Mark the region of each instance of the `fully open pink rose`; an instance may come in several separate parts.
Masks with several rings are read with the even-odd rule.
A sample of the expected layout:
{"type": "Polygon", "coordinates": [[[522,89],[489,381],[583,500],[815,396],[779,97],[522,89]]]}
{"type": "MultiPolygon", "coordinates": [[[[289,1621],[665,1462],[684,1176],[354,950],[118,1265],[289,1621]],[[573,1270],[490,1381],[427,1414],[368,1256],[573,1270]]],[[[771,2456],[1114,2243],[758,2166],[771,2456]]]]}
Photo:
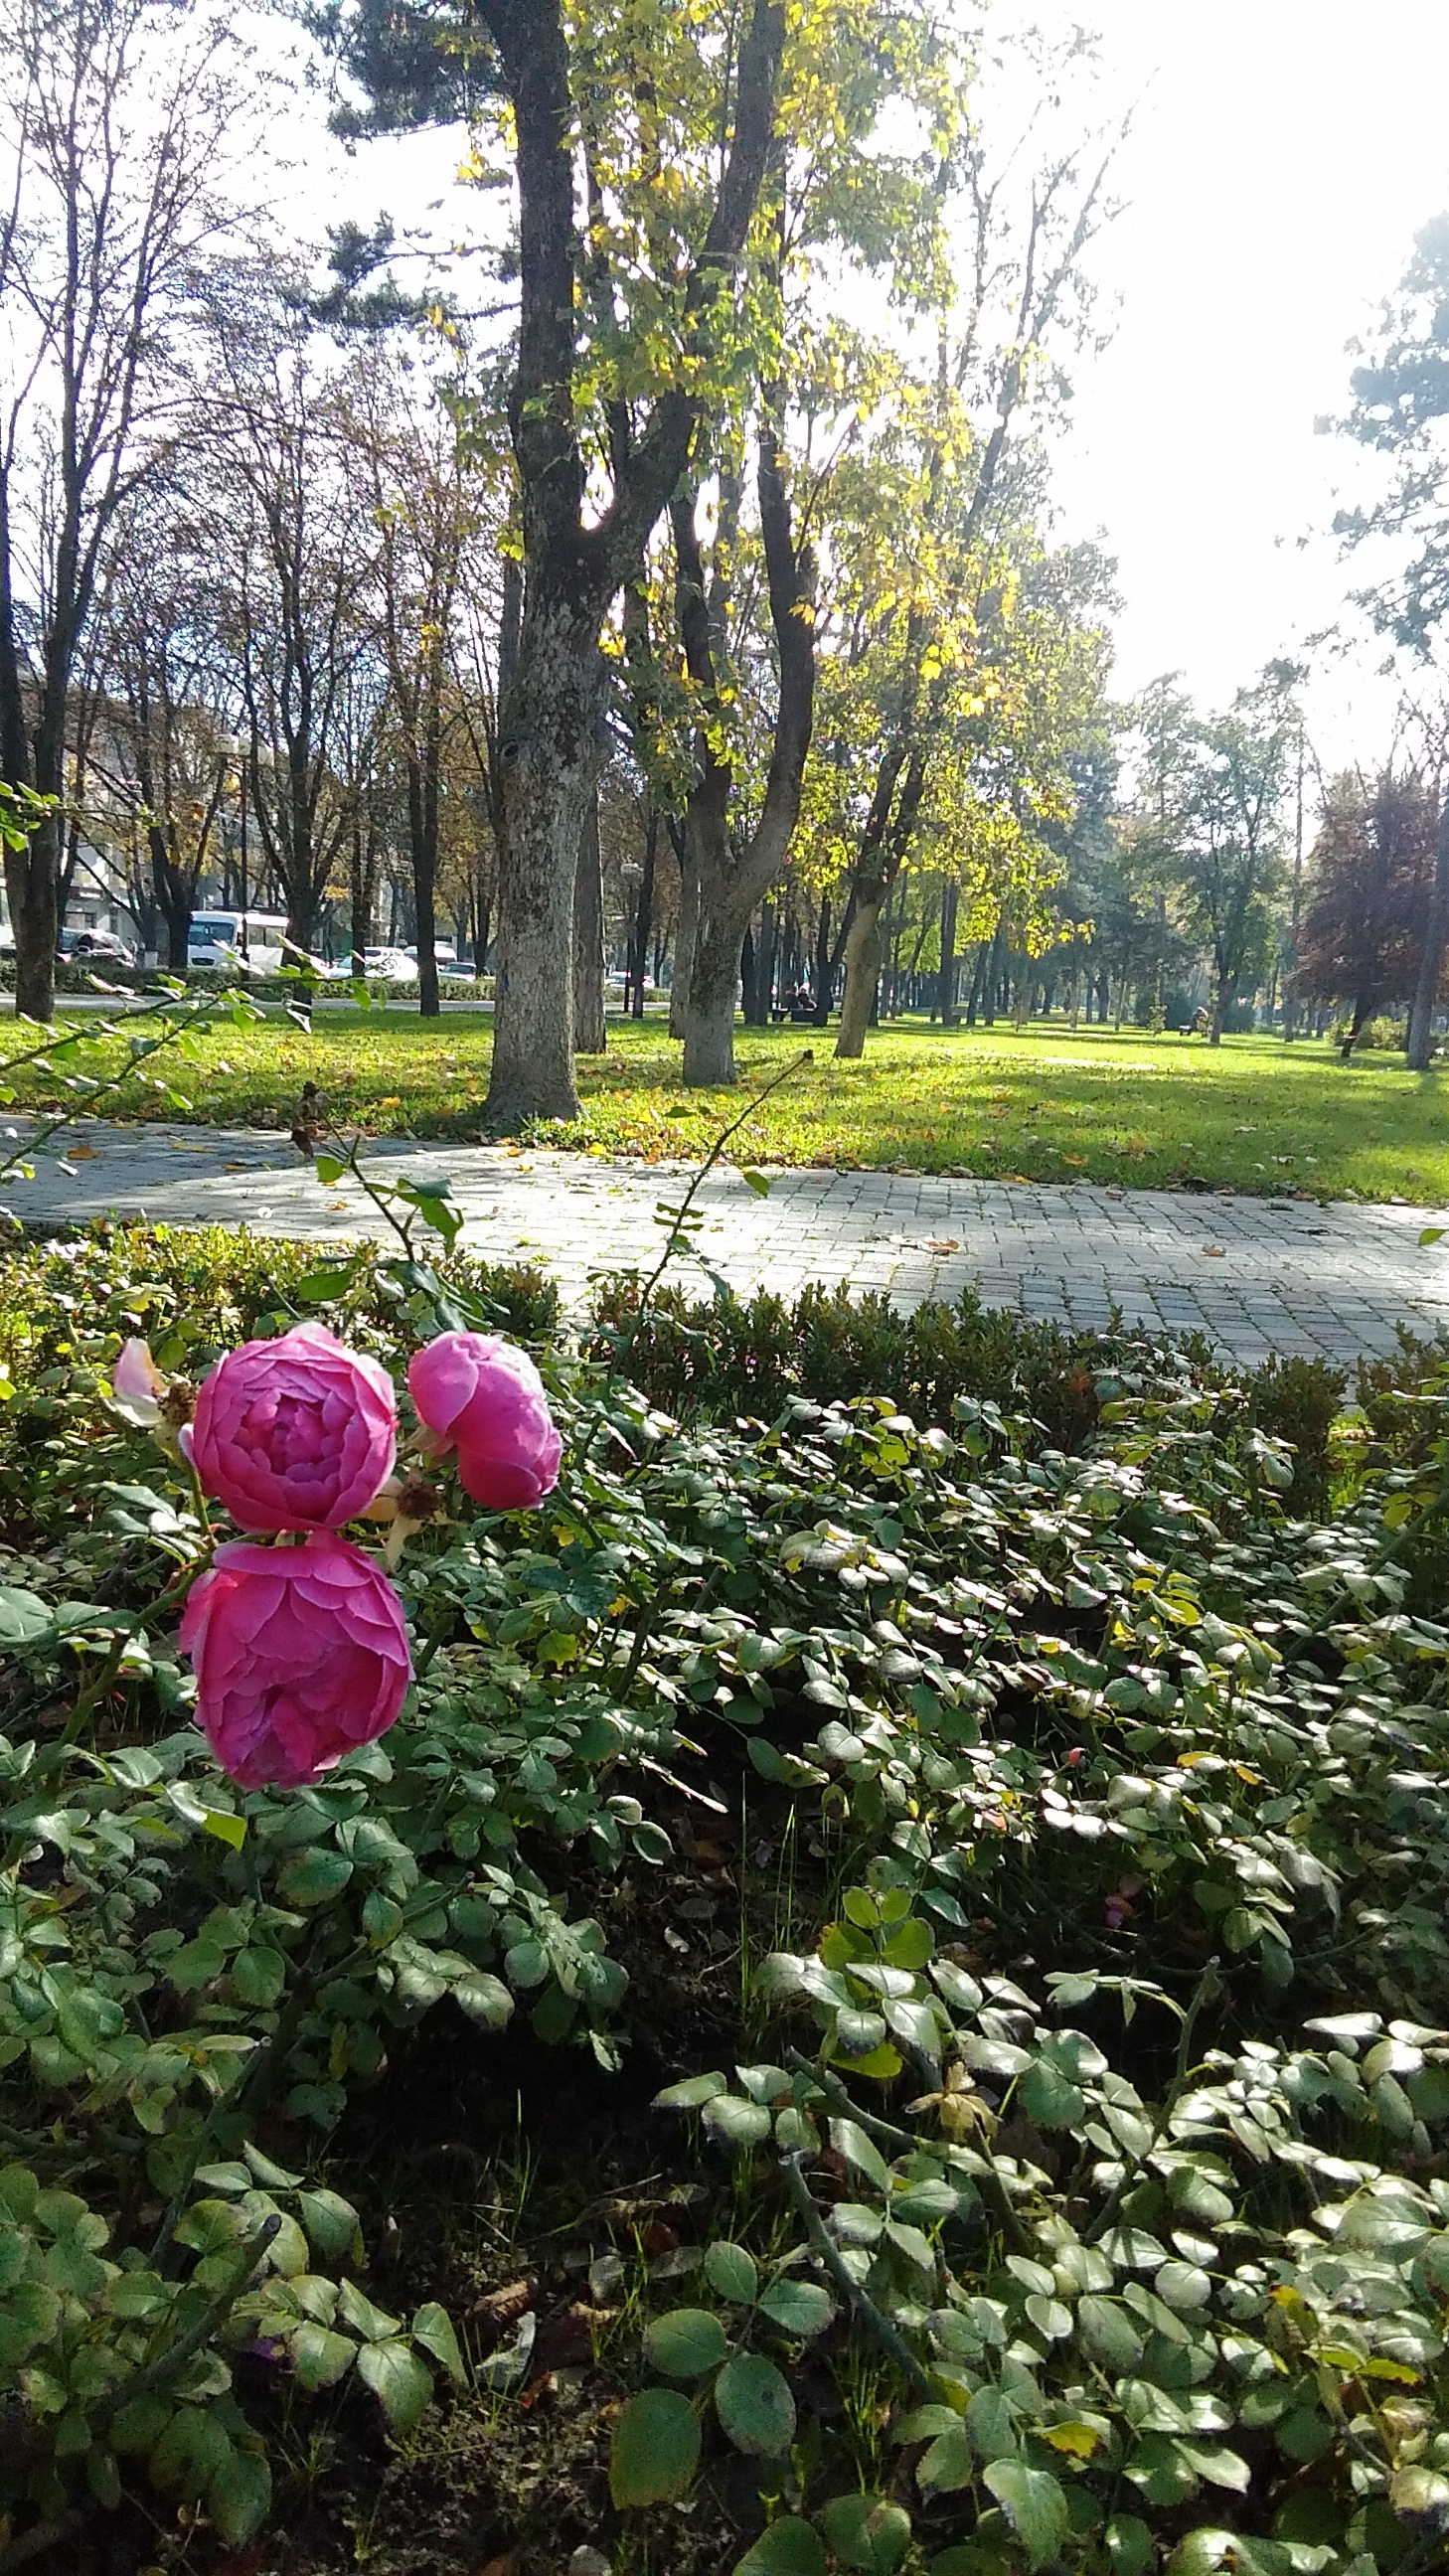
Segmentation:
{"type": "Polygon", "coordinates": [[[380,1364],[346,1349],[324,1326],[307,1322],[275,1340],[252,1340],[225,1354],[198,1392],[190,1452],[204,1490],[221,1501],[240,1527],[261,1532],[334,1529],[364,1512],[392,1471],[396,1440],[396,1410],[392,1382],[380,1364]]]}
{"type": "Polygon", "coordinates": [[[180,1645],[191,1656],[198,1678],[198,1716],[217,1761],[242,1787],[306,1785],[334,1767],[344,1754],[382,1734],[397,1716],[411,1672],[401,1603],[378,1565],[354,1544],[328,1533],[313,1535],[300,1549],[237,1541],[222,1546],[189,1595],[180,1625],[180,1645]]]}
{"type": "Polygon", "coordinates": [[[562,1444],[549,1412],[542,1380],[528,1354],[500,1338],[463,1331],[441,1335],[418,1352],[408,1366],[408,1387],[420,1420],[440,1454],[456,1448],[459,1478],[466,1492],[486,1508],[503,1509],[533,1508],[556,1482],[562,1444]]]}

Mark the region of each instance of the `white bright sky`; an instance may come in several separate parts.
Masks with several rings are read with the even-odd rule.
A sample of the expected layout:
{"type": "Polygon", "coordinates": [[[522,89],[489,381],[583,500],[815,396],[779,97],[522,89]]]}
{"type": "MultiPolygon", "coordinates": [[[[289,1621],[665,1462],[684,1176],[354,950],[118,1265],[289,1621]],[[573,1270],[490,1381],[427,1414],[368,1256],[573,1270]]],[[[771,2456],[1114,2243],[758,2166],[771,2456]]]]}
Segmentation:
{"type": "MultiPolygon", "coordinates": [[[[1081,113],[1109,120],[1137,101],[1133,128],[1117,162],[1115,192],[1126,206],[1093,253],[1114,335],[1105,352],[1078,357],[1071,428],[1056,454],[1055,487],[1064,535],[1099,535],[1119,566],[1116,688],[1124,695],[1171,669],[1204,705],[1224,705],[1263,665],[1341,617],[1346,650],[1319,650],[1308,695],[1310,735],[1326,769],[1387,751],[1399,687],[1376,676],[1385,649],[1346,600],[1364,573],[1343,562],[1330,530],[1335,503],[1371,492],[1374,461],[1352,442],[1314,434],[1315,417],[1345,408],[1351,364],[1344,343],[1367,330],[1409,261],[1415,230],[1449,204],[1449,7],[1444,0],[1069,0],[995,0],[986,24],[997,43],[1019,24],[1061,34],[1083,21],[1100,32],[1100,76],[1081,113]]],[[[404,222],[448,184],[451,154],[436,136],[421,144],[363,146],[347,161],[324,144],[301,180],[315,229],[318,194],[335,186],[325,219],[387,205],[404,222]]],[[[464,223],[487,222],[483,203],[463,198],[464,223]]]]}
{"type": "MultiPolygon", "coordinates": [[[[1118,686],[1125,694],[1161,671],[1180,669],[1195,697],[1221,704],[1264,663],[1339,617],[1356,648],[1344,659],[1320,652],[1309,696],[1310,731],[1325,767],[1386,751],[1398,688],[1373,676],[1385,650],[1345,601],[1361,579],[1329,533],[1335,504],[1372,493],[1373,459],[1353,442],[1315,435],[1314,418],[1346,408],[1352,363],[1343,344],[1367,329],[1408,263],[1416,230],[1449,205],[1449,7],[1437,0],[1099,0],[1096,9],[1038,0],[1021,17],[1063,29],[1079,18],[1100,29],[1104,108],[1141,102],[1117,169],[1125,209],[1097,251],[1098,271],[1119,305],[1111,347],[1078,361],[1073,426],[1060,451],[1054,483],[1067,532],[1102,535],[1119,565],[1118,686]]],[[[1018,5],[1010,0],[987,21],[999,35],[1018,5]]]]}

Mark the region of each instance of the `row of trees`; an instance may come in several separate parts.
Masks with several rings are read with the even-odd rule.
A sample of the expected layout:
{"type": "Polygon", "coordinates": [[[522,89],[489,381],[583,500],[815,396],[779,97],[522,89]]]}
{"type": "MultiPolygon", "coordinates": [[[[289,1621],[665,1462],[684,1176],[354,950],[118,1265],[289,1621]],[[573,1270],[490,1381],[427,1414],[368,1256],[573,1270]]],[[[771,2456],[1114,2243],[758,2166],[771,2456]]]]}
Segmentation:
{"type": "Polygon", "coordinates": [[[859,1052],[900,887],[923,873],[953,887],[953,939],[1010,913],[1014,937],[1044,943],[1074,758],[1100,714],[1106,567],[1048,543],[1034,427],[1059,390],[1051,356],[1087,325],[1086,250],[1106,211],[1102,159],[1034,142],[1029,187],[998,177],[971,112],[975,72],[944,12],[856,8],[638,11],[570,37],[555,0],[499,0],[454,20],[366,8],[331,29],[334,49],[368,85],[372,126],[470,112],[479,175],[512,162],[516,227],[496,251],[501,321],[472,326],[441,302],[420,317],[388,275],[389,230],[339,236],[325,293],[244,207],[258,93],[230,38],[173,0],[6,0],[7,107],[18,181],[0,247],[9,344],[0,468],[0,754],[7,777],[58,799],[57,813],[7,865],[20,1008],[48,1015],[58,916],[102,827],[129,850],[137,908],[158,913],[177,962],[199,886],[235,866],[239,816],[250,818],[255,886],[274,886],[305,949],[324,903],[342,901],[361,947],[388,867],[403,866],[428,1011],[438,899],[497,960],[493,1115],[567,1114],[600,952],[601,869],[630,920],[640,988],[653,927],[672,913],[677,1017],[690,1081],[728,1080],[741,954],[766,940],[763,911],[846,980],[843,1051],[859,1052]],[[853,318],[868,286],[881,327],[853,318]]]}
{"type": "MultiPolygon", "coordinates": [[[[241,818],[251,824],[252,890],[274,890],[303,949],[331,904],[361,950],[389,879],[419,948],[423,1011],[435,1011],[438,910],[496,962],[492,1117],[574,1114],[574,1046],[600,1043],[603,922],[627,928],[634,1005],[667,932],[687,1080],[729,1081],[742,964],[747,1012],[766,1012],[791,972],[841,1003],[840,1054],[859,1055],[874,1010],[929,991],[945,1017],[1051,1002],[1161,1016],[1176,982],[1207,960],[1213,1038],[1257,985],[1348,1001],[1359,1026],[1414,973],[1414,1046],[1425,1049],[1449,916],[1449,843],[1429,769],[1328,791],[1320,849],[1304,853],[1304,733],[1285,664],[1209,719],[1164,680],[1124,716],[1106,705],[1109,565],[1051,540],[1038,430],[1064,393],[1060,362],[1091,328],[1090,245],[1109,213],[1106,152],[1053,144],[1049,124],[999,154],[978,120],[979,73],[949,14],[922,0],[888,14],[833,0],[787,18],[777,0],[565,20],[558,0],[479,0],[476,13],[372,1],[315,21],[354,97],[336,121],[356,133],[467,117],[476,176],[513,180],[513,221],[477,259],[498,281],[492,314],[468,321],[439,293],[412,305],[390,272],[391,229],[338,234],[326,286],[245,205],[262,94],[234,39],[181,0],[0,0],[15,184],[0,236],[7,351],[0,451],[0,763],[57,811],[6,864],[21,1009],[49,1014],[58,917],[100,831],[126,848],[137,912],[156,915],[178,964],[198,889],[221,873],[237,895],[241,818]]],[[[1374,613],[1423,647],[1441,614],[1424,454],[1442,409],[1422,357],[1443,319],[1433,291],[1449,247],[1432,237],[1391,347],[1359,380],[1353,428],[1400,453],[1397,519],[1420,536],[1418,568],[1374,613]]]]}

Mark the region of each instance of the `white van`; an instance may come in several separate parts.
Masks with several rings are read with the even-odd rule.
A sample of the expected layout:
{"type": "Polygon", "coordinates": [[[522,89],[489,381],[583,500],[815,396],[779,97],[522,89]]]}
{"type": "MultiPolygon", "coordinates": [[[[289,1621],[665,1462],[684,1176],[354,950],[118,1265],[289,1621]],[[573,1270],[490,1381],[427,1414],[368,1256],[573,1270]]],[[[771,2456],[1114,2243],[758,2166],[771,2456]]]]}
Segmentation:
{"type": "Polygon", "coordinates": [[[209,911],[192,915],[188,937],[188,966],[195,969],[207,968],[236,972],[243,954],[242,929],[245,918],[245,962],[248,970],[261,976],[275,975],[288,961],[285,917],[255,913],[209,911]]]}

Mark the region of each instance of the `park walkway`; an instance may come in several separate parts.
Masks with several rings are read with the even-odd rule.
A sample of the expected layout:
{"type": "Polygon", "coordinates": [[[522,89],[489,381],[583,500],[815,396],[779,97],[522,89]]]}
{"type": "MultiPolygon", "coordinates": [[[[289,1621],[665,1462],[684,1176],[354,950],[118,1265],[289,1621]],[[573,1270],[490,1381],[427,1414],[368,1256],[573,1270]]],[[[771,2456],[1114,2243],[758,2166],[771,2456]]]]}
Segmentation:
{"type": "MultiPolygon", "coordinates": [[[[1418,1208],[1068,1185],[1044,1186],[848,1170],[794,1169],[772,1173],[768,1198],[754,1196],[736,1171],[721,1167],[701,1187],[699,1249],[708,1267],[743,1292],[760,1286],[790,1296],[811,1280],[888,1293],[903,1306],[975,1286],[985,1303],[1088,1327],[1107,1325],[1114,1306],[1127,1323],[1175,1334],[1197,1328],[1239,1363],[1296,1354],[1339,1361],[1392,1350],[1400,1321],[1423,1334],[1449,1324],[1449,1245],[1419,1245],[1433,1212],[1418,1208]]],[[[176,1224],[215,1223],[325,1242],[386,1229],[352,1188],[324,1189],[287,1140],[269,1132],[81,1122],[66,1132],[67,1166],[44,1158],[0,1200],[30,1227],[124,1213],[176,1224]]],[[[569,1303],[581,1301],[591,1275],[654,1262],[663,1239],[654,1210],[684,1193],[688,1170],[510,1147],[429,1146],[379,1139],[367,1156],[390,1171],[450,1181],[465,1218],[464,1245],[490,1258],[533,1261],[552,1271],[569,1303]]],[[[698,1262],[684,1262],[674,1275],[708,1294],[698,1262]]]]}

